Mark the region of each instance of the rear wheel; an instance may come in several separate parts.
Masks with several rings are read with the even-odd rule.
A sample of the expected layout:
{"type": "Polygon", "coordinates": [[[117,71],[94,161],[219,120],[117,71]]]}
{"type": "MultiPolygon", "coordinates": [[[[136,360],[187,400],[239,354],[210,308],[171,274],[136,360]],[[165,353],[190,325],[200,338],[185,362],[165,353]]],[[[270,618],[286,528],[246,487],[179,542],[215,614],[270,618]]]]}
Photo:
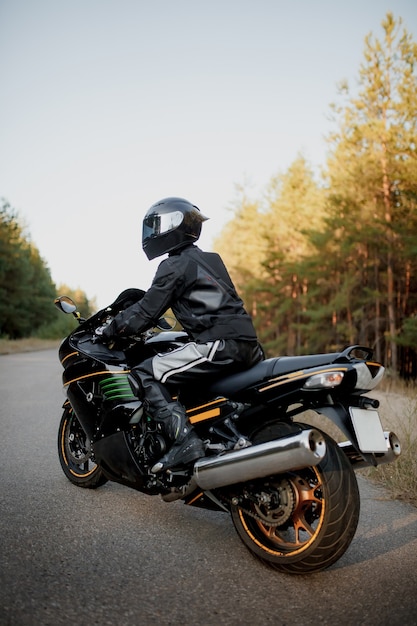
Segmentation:
{"type": "Polygon", "coordinates": [[[234,525],[242,541],[254,555],[277,570],[288,573],[306,573],[323,570],[337,561],[345,552],[353,539],[358,523],[360,506],[359,493],[355,474],[347,458],[334,441],[323,433],[327,448],[325,457],[319,465],[258,481],[247,487],[246,493],[237,506],[232,504],[231,512],[234,525]]]}
{"type": "Polygon", "coordinates": [[[61,466],[67,478],[75,485],[86,488],[96,488],[106,483],[108,479],[104,476],[100,467],[93,462],[92,458],[90,441],[72,409],[66,406],[59,426],[58,439],[58,453],[61,466]]]}

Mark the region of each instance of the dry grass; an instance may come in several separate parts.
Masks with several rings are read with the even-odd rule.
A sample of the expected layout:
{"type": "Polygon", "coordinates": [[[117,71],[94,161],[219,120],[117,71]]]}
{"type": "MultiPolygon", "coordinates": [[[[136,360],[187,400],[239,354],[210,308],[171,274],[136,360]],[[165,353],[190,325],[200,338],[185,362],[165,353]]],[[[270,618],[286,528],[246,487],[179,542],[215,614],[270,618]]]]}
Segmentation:
{"type": "Polygon", "coordinates": [[[367,476],[372,480],[386,487],[394,497],[411,503],[417,507],[417,387],[413,385],[405,385],[400,382],[395,385],[390,385],[390,391],[375,391],[372,395],[380,400],[380,406],[379,411],[384,429],[394,431],[399,438],[401,445],[401,454],[396,462],[365,470],[367,476]]]}
{"type": "Polygon", "coordinates": [[[11,340],[4,339],[0,339],[0,354],[10,354],[50,349],[58,348],[60,342],[56,340],[46,340],[34,338],[29,338],[25,339],[11,340]]]}

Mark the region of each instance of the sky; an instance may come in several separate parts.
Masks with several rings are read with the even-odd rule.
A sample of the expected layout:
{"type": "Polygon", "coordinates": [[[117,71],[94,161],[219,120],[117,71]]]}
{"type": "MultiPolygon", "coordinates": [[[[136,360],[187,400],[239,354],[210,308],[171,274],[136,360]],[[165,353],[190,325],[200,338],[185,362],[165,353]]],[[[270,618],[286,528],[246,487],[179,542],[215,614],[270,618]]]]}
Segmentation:
{"type": "Polygon", "coordinates": [[[326,164],[326,135],[330,130],[330,103],[337,101],[337,85],[345,78],[354,89],[363,57],[365,35],[371,33],[382,39],[381,23],[388,11],[403,19],[405,28],[417,39],[417,0],[235,0],[13,0],[0,0],[0,195],[15,209],[56,283],[82,289],[101,309],[126,287],[148,288],[160,259],[149,262],[141,248],[142,219],[149,206],[167,196],[182,196],[198,206],[210,219],[204,224],[199,246],[209,251],[227,221],[231,219],[238,186],[242,185],[256,198],[261,196],[272,177],[285,172],[297,156],[302,153],[315,170],[326,164]]]}

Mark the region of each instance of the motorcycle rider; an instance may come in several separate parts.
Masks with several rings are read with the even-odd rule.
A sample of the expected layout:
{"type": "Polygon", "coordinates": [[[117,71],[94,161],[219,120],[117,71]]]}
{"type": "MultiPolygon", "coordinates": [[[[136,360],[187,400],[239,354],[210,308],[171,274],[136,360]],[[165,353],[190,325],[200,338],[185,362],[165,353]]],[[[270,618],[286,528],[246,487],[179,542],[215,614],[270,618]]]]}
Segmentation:
{"type": "Polygon", "coordinates": [[[139,394],[143,397],[146,410],[161,427],[172,444],[169,450],[152,468],[153,473],[185,465],[205,455],[203,444],[187,419],[185,409],[179,401],[173,399],[167,385],[198,382],[199,377],[218,376],[249,368],[264,358],[252,321],[237,293],[221,257],[217,254],[204,252],[195,245],[200,235],[203,222],[207,219],[198,208],[183,198],[169,197],[153,204],[143,218],[142,247],[149,260],[168,253],[168,257],[161,261],[150,287],[141,300],[116,315],[112,322],[103,331],[104,340],[110,340],[119,337],[135,336],[155,326],[159,318],[170,308],[192,341],[172,351],[149,358],[131,370],[131,375],[139,385],[139,394]]]}

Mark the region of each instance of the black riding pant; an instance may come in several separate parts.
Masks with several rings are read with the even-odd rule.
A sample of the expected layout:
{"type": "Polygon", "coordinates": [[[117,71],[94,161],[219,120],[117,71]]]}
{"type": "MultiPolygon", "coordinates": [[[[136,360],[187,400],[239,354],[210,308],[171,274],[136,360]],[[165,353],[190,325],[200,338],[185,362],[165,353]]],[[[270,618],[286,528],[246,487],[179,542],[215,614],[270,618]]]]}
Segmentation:
{"type": "Polygon", "coordinates": [[[195,382],[201,377],[213,379],[217,377],[248,369],[264,358],[262,350],[257,341],[243,341],[231,339],[223,340],[224,339],[203,343],[190,342],[170,352],[157,355],[144,361],[131,370],[131,374],[140,383],[148,411],[153,415],[172,401],[172,396],[166,385],[173,386],[179,386],[185,383],[195,382]]]}

